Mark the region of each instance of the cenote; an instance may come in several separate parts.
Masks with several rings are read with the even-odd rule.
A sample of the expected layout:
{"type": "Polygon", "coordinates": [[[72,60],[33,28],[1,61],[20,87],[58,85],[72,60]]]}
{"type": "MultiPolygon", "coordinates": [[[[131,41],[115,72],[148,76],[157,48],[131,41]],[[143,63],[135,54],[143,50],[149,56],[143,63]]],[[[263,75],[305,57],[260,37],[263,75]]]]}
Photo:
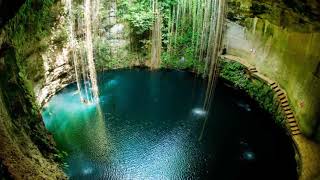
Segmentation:
{"type": "Polygon", "coordinates": [[[53,135],[59,149],[68,153],[63,161],[68,165],[65,169],[66,174],[72,179],[297,179],[297,165],[295,161],[295,152],[291,141],[283,129],[276,126],[270,115],[264,112],[251,100],[240,92],[228,87],[220,80],[218,84],[209,114],[202,110],[206,86],[206,81],[192,73],[172,70],[165,70],[151,71],[143,69],[107,71],[98,75],[100,102],[100,106],[81,103],[77,91],[76,84],[71,84],[54,96],[42,112],[46,127],[53,135]],[[204,120],[208,116],[203,138],[199,140],[204,120]]]}

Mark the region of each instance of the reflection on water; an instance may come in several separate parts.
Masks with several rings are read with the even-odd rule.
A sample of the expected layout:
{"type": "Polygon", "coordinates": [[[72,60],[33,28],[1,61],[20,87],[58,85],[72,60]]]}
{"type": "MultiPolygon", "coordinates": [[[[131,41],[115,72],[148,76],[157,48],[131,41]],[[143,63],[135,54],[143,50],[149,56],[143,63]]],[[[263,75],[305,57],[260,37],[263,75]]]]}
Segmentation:
{"type": "MultiPolygon", "coordinates": [[[[65,170],[71,179],[210,179],[210,176],[220,179],[245,179],[256,178],[266,167],[270,168],[270,164],[277,162],[266,177],[270,178],[277,176],[295,177],[295,165],[293,157],[293,150],[286,136],[272,125],[263,127],[259,123],[255,123],[261,112],[251,107],[250,113],[240,106],[234,100],[239,98],[239,102],[249,103],[246,99],[233,94],[229,89],[219,85],[211,114],[201,109],[203,101],[204,82],[188,73],[172,71],[151,72],[144,70],[123,70],[100,74],[99,78],[101,95],[99,105],[93,104],[87,105],[80,102],[75,85],[71,85],[52,98],[48,105],[43,111],[43,115],[46,126],[53,135],[60,149],[69,153],[65,160],[70,166],[65,170]],[[198,141],[203,121],[206,116],[210,116],[202,142],[198,141]],[[277,171],[277,165],[288,164],[281,171],[277,171]]],[[[261,121],[272,122],[269,118],[262,118],[261,121]]]]}
{"type": "Polygon", "coordinates": [[[192,109],[192,111],[193,115],[200,118],[204,118],[207,114],[207,113],[204,109],[200,108],[196,108],[192,109]]]}
{"type": "Polygon", "coordinates": [[[101,161],[106,159],[111,147],[110,138],[108,138],[108,135],[101,109],[99,105],[93,104],[88,104],[80,103],[80,99],[78,94],[74,91],[70,91],[63,94],[56,95],[51,101],[49,106],[44,109],[43,113],[45,124],[48,130],[54,132],[54,136],[58,143],[61,147],[69,152],[80,152],[90,156],[91,159],[97,160],[101,161]],[[75,144],[74,140],[77,140],[75,144]]]}

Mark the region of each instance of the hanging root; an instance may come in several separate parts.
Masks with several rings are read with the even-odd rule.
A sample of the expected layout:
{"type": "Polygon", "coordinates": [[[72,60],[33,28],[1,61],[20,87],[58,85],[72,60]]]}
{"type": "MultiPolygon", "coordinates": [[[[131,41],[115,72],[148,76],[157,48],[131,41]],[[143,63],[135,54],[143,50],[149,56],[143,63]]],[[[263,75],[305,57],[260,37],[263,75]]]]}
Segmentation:
{"type": "MultiPolygon", "coordinates": [[[[223,30],[225,15],[225,0],[214,0],[214,4],[216,4],[215,9],[215,16],[214,23],[215,27],[214,29],[214,33],[211,33],[211,37],[208,38],[212,40],[212,53],[210,56],[210,61],[207,65],[206,69],[209,69],[208,81],[205,99],[203,108],[206,112],[210,112],[216,86],[219,73],[219,65],[218,58],[221,53],[221,46],[222,40],[223,30]]],[[[206,116],[204,120],[201,132],[198,140],[201,141],[203,137],[208,118],[208,116],[206,116]]]]}

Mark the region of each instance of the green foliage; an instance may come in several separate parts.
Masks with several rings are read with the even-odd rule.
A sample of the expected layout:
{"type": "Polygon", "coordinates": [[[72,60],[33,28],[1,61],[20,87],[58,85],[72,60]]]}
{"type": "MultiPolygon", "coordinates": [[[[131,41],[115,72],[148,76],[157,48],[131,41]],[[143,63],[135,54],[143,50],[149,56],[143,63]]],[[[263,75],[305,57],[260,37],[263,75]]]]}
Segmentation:
{"type": "MultiPolygon", "coordinates": [[[[152,0],[120,0],[117,5],[117,16],[120,20],[128,23],[131,29],[131,50],[135,51],[135,53],[139,53],[139,55],[143,55],[147,57],[149,53],[151,44],[150,43],[150,39],[152,27],[154,21],[154,17],[152,4],[152,0]]],[[[162,17],[163,24],[162,27],[162,42],[166,45],[168,41],[169,36],[167,27],[169,18],[171,14],[171,10],[173,5],[177,3],[177,0],[159,0],[159,6],[162,17]]]]}
{"type": "MultiPolygon", "coordinates": [[[[49,40],[49,36],[52,28],[57,20],[58,13],[62,12],[61,11],[61,7],[57,5],[55,0],[45,0],[41,1],[35,0],[26,0],[14,18],[9,21],[5,28],[7,35],[7,40],[10,46],[15,49],[15,56],[21,74],[23,74],[22,79],[27,82],[25,84],[30,84],[27,80],[35,81],[44,75],[43,63],[41,59],[41,53],[48,48],[49,40]]],[[[67,37],[66,33],[62,33],[58,38],[54,39],[54,43],[60,44],[64,43],[67,37]]],[[[33,86],[31,85],[27,85],[29,88],[33,86]]]]}
{"type": "MultiPolygon", "coordinates": [[[[159,0],[159,6],[162,18],[162,25],[161,29],[162,33],[162,46],[163,48],[161,56],[161,66],[166,68],[185,69],[190,69],[199,71],[204,69],[204,62],[196,58],[194,44],[193,39],[194,37],[199,35],[193,32],[192,19],[186,18],[184,22],[179,27],[179,35],[175,36],[170,32],[170,26],[172,23],[172,12],[175,5],[177,5],[177,0],[159,0]],[[169,42],[173,42],[174,37],[174,44],[171,44],[171,49],[169,42]]],[[[131,50],[148,59],[151,46],[150,40],[152,27],[154,19],[152,1],[148,0],[121,0],[118,3],[118,17],[129,24],[131,29],[131,50]]]]}
{"type": "Polygon", "coordinates": [[[175,44],[175,48],[168,49],[168,50],[163,52],[162,55],[162,67],[168,68],[179,69],[185,69],[194,70],[198,72],[203,72],[205,64],[205,62],[203,61],[199,61],[199,60],[196,56],[196,54],[194,46],[192,40],[193,33],[192,26],[190,25],[188,26],[182,27],[182,30],[181,28],[182,33],[178,36],[176,38],[175,44]]]}
{"type": "Polygon", "coordinates": [[[68,163],[64,162],[66,158],[68,155],[69,154],[65,151],[61,150],[57,150],[57,153],[53,155],[56,162],[59,162],[60,165],[62,169],[63,169],[67,170],[69,167],[68,163]]]}
{"type": "Polygon", "coordinates": [[[261,2],[257,2],[253,1],[252,4],[252,6],[250,8],[251,11],[253,16],[255,16],[266,13],[267,11],[268,13],[268,8],[262,3],[261,2]]]}
{"type": "Polygon", "coordinates": [[[248,80],[246,76],[245,75],[245,68],[242,64],[235,62],[231,62],[221,61],[220,63],[221,67],[220,76],[234,83],[235,87],[242,89],[244,89],[247,84],[248,80]]]}
{"type": "MultiPolygon", "coordinates": [[[[96,67],[97,71],[101,71],[111,69],[124,68],[132,66],[135,62],[140,61],[139,58],[139,54],[135,52],[122,52],[118,48],[117,52],[112,52],[110,47],[106,42],[101,39],[97,39],[95,43],[96,50],[95,51],[96,63],[96,67]]],[[[124,48],[123,51],[127,51],[124,48]]]]}
{"type": "Polygon", "coordinates": [[[9,23],[6,27],[6,32],[8,32],[8,36],[12,46],[16,49],[17,55],[22,58],[21,56],[26,55],[27,52],[30,51],[36,47],[38,49],[40,45],[45,45],[40,43],[42,39],[48,36],[51,28],[56,20],[57,15],[58,11],[52,8],[55,1],[53,0],[42,0],[44,1],[27,0],[13,19],[9,23]]]}
{"type": "Polygon", "coordinates": [[[246,92],[250,96],[257,101],[262,108],[274,116],[276,123],[280,125],[280,126],[284,126],[284,122],[285,123],[283,114],[278,109],[277,101],[275,99],[275,94],[269,86],[263,82],[259,80],[251,79],[246,75],[245,71],[246,67],[237,62],[233,61],[228,61],[220,60],[220,76],[224,79],[232,83],[235,87],[240,89],[246,92]]]}
{"type": "Polygon", "coordinates": [[[118,5],[118,15],[121,19],[126,21],[129,22],[131,28],[132,28],[133,32],[140,35],[145,33],[150,30],[151,27],[153,23],[153,15],[152,8],[150,8],[150,1],[148,0],[134,0],[136,1],[122,0],[118,5]]]}
{"type": "Polygon", "coordinates": [[[57,154],[54,155],[54,156],[56,159],[56,161],[62,162],[64,161],[62,160],[68,156],[68,153],[67,152],[62,150],[58,150],[57,154]]]}
{"type": "Polygon", "coordinates": [[[162,55],[162,62],[161,66],[164,68],[177,69],[183,70],[181,69],[187,70],[191,70],[191,71],[195,70],[198,72],[202,72],[202,71],[204,68],[204,63],[199,62],[198,60],[194,58],[192,52],[193,52],[191,49],[191,52],[186,51],[186,52],[185,56],[173,56],[171,55],[167,52],[163,52],[162,55]]]}
{"type": "Polygon", "coordinates": [[[182,69],[200,72],[203,72],[205,64],[201,61],[195,58],[194,53],[194,49],[191,47],[187,47],[189,48],[181,49],[182,52],[175,54],[170,54],[170,52],[163,52],[162,55],[161,60],[162,58],[161,66],[165,68],[178,69],[182,69]]]}
{"type": "Polygon", "coordinates": [[[246,17],[245,14],[249,14],[248,13],[245,9],[241,8],[241,2],[237,1],[228,1],[227,15],[227,19],[231,20],[232,21],[239,21],[237,22],[242,23],[246,17]]]}
{"type": "Polygon", "coordinates": [[[130,45],[131,51],[132,51],[136,53],[145,53],[149,51],[148,42],[150,35],[153,22],[154,19],[152,9],[150,5],[150,1],[148,0],[122,0],[118,3],[117,12],[117,16],[120,20],[128,23],[130,28],[130,35],[131,47],[130,45]]]}

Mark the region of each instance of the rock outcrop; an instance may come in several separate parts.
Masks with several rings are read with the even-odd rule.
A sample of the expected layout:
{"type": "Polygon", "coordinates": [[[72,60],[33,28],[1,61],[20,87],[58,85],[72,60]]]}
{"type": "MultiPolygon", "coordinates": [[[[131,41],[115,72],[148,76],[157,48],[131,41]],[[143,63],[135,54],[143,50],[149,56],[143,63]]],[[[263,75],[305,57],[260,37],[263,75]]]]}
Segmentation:
{"type": "Polygon", "coordinates": [[[116,15],[117,11],[116,4],[115,2],[110,2],[110,7],[109,7],[106,19],[109,21],[104,24],[103,23],[104,28],[104,32],[105,36],[101,38],[105,38],[107,44],[110,49],[110,54],[112,58],[125,59],[125,58],[128,54],[128,47],[130,42],[129,37],[128,27],[123,23],[118,23],[116,15]]]}
{"type": "Polygon", "coordinates": [[[42,83],[37,84],[34,88],[35,94],[37,98],[37,102],[41,107],[45,105],[51,97],[55,94],[60,90],[72,82],[76,80],[74,76],[73,77],[74,67],[70,59],[70,48],[67,46],[59,49],[52,45],[46,53],[42,55],[44,66],[44,79],[40,81],[42,83]]]}
{"type": "Polygon", "coordinates": [[[107,33],[106,40],[109,45],[111,50],[111,54],[117,56],[125,56],[128,54],[127,49],[128,44],[129,46],[129,41],[125,31],[125,25],[120,23],[118,24],[113,24],[110,29],[108,29],[107,33]]]}

